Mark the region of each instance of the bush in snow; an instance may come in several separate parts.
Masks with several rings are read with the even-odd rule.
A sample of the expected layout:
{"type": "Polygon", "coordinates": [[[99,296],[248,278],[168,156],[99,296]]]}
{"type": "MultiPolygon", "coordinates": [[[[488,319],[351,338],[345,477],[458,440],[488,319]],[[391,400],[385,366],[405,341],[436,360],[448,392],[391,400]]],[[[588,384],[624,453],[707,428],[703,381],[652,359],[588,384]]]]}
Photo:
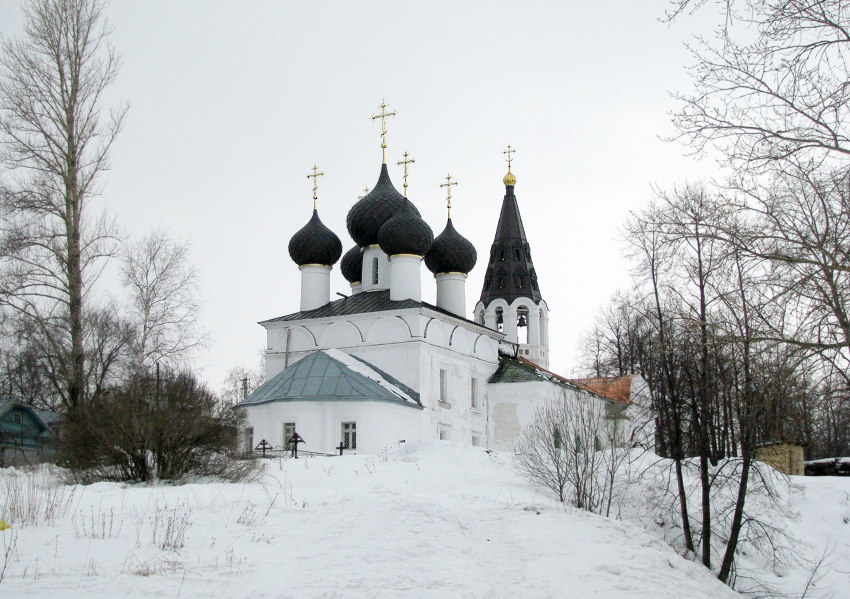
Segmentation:
{"type": "Polygon", "coordinates": [[[577,507],[598,513],[609,514],[616,492],[616,479],[627,455],[627,449],[618,447],[618,441],[622,436],[617,429],[619,421],[605,401],[592,397],[574,397],[563,393],[560,397],[547,401],[538,408],[530,424],[522,430],[514,446],[515,462],[519,471],[534,482],[554,491],[562,502],[570,499],[577,507]]]}
{"type": "Polygon", "coordinates": [[[141,372],[133,375],[120,387],[93,400],[69,414],[60,439],[60,462],[71,469],[73,479],[80,482],[176,480],[188,475],[216,476],[238,481],[256,473],[256,464],[250,461],[238,461],[232,458],[236,443],[236,433],[244,419],[241,413],[219,403],[216,397],[191,372],[168,373],[160,377],[141,372]]]}

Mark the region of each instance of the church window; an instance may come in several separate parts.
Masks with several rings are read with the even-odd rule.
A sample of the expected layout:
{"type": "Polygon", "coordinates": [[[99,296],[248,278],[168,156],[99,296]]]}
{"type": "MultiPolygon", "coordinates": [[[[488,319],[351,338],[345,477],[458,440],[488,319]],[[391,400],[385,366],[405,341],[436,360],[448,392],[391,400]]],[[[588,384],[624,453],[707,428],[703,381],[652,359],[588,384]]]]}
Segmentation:
{"type": "Polygon", "coordinates": [[[342,444],[344,449],[354,450],[357,449],[356,426],[356,422],[341,422],[342,438],[342,444]]]}
{"type": "Polygon", "coordinates": [[[480,409],[479,382],[478,378],[473,377],[471,380],[471,407],[474,409],[480,409]]]}
{"type": "Polygon", "coordinates": [[[505,276],[501,275],[498,278],[498,288],[500,289],[504,289],[505,285],[505,276]]]}
{"type": "Polygon", "coordinates": [[[521,249],[519,248],[514,248],[513,250],[514,256],[514,260],[521,260],[521,249]]]}
{"type": "Polygon", "coordinates": [[[471,440],[473,446],[477,447],[481,447],[481,436],[478,434],[473,434],[471,440]]]}
{"type": "Polygon", "coordinates": [[[553,444],[555,449],[562,449],[563,442],[560,430],[558,427],[555,427],[553,431],[553,444]]]}
{"type": "Polygon", "coordinates": [[[515,276],[515,286],[518,288],[524,288],[524,278],[521,276],[515,276]]]}
{"type": "Polygon", "coordinates": [[[595,451],[599,451],[603,449],[602,444],[598,436],[594,436],[594,449],[595,451]]]}
{"type": "Polygon", "coordinates": [[[450,406],[448,391],[448,370],[444,369],[440,369],[439,374],[439,402],[447,406],[450,406]]]}
{"type": "Polygon", "coordinates": [[[19,412],[15,412],[13,415],[13,420],[14,424],[22,424],[23,422],[22,414],[19,412]]]}
{"type": "Polygon", "coordinates": [[[377,285],[379,281],[379,261],[377,257],[374,257],[372,263],[372,284],[377,285]]]}
{"type": "Polygon", "coordinates": [[[442,427],[440,427],[439,432],[439,439],[445,441],[445,440],[449,440],[450,437],[448,428],[442,427]]]}
{"type": "Polygon", "coordinates": [[[505,261],[506,257],[506,250],[503,248],[502,247],[499,251],[499,260],[501,261],[505,261]]]}
{"type": "Polygon", "coordinates": [[[496,330],[503,333],[504,326],[503,309],[500,307],[496,309],[496,330]]]}
{"type": "Polygon", "coordinates": [[[282,443],[284,450],[291,451],[292,447],[290,440],[296,432],[296,422],[284,422],[283,425],[283,443],[282,443]]]}

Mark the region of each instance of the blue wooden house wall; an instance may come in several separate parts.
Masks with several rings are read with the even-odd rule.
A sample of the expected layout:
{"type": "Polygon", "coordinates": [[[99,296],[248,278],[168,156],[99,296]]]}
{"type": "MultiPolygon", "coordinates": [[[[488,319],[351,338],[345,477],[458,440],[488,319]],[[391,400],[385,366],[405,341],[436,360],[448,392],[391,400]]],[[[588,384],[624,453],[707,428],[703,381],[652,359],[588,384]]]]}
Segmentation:
{"type": "Polygon", "coordinates": [[[32,463],[40,461],[47,455],[52,454],[54,447],[53,437],[47,425],[32,407],[12,400],[0,400],[0,466],[19,465],[25,463],[32,463]]]}

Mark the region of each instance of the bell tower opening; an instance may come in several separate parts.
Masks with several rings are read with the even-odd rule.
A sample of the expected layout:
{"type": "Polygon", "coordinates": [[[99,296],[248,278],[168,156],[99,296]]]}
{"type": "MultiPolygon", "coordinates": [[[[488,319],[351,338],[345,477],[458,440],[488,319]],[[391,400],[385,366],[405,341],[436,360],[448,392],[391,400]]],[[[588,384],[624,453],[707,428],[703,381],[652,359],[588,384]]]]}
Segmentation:
{"type": "Polygon", "coordinates": [[[517,342],[521,345],[525,345],[529,343],[529,309],[524,306],[520,306],[517,310],[517,320],[516,324],[517,328],[517,342]]]}

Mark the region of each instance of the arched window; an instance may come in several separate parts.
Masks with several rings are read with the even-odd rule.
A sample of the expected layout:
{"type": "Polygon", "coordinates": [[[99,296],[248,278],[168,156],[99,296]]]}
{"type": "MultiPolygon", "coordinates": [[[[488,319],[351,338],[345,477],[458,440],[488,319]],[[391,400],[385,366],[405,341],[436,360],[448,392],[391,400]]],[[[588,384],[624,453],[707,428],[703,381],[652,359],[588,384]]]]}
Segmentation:
{"type": "Polygon", "coordinates": [[[503,308],[499,307],[495,309],[496,317],[496,328],[499,332],[503,332],[504,328],[503,308]]]}
{"type": "Polygon", "coordinates": [[[521,344],[528,344],[528,325],[529,317],[528,319],[529,312],[528,308],[524,306],[520,306],[517,311],[517,342],[521,344]]]}
{"type": "Polygon", "coordinates": [[[374,257],[372,263],[372,284],[377,285],[379,281],[379,261],[378,257],[374,257]]]}

